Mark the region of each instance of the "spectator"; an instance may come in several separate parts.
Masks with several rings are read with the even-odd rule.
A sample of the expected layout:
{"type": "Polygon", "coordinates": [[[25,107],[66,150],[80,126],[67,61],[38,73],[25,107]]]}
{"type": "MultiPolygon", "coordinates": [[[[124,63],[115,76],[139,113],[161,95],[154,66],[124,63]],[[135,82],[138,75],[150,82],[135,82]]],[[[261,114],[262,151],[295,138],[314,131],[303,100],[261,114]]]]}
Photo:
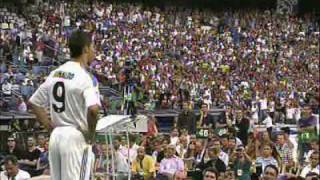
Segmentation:
{"type": "Polygon", "coordinates": [[[129,136],[129,148],[126,141],[126,139],[123,135],[122,140],[122,144],[119,149],[120,149],[120,151],[125,158],[130,160],[131,163],[135,158],[136,160],[137,152],[137,145],[135,143],[136,138],[133,136],[129,136]]]}
{"type": "Polygon", "coordinates": [[[230,156],[232,153],[233,152],[235,151],[238,145],[237,146],[237,142],[236,137],[230,136],[228,139],[228,150],[224,152],[228,152],[226,153],[230,156]]]}
{"type": "Polygon", "coordinates": [[[46,171],[50,170],[49,169],[49,156],[48,151],[49,143],[50,142],[46,141],[42,150],[38,160],[37,162],[37,166],[35,172],[36,175],[39,175],[47,173],[46,171]]]}
{"type": "Polygon", "coordinates": [[[178,119],[176,125],[176,127],[180,129],[180,130],[184,129],[188,130],[188,133],[194,134],[196,131],[196,121],[194,112],[190,110],[187,102],[184,102],[183,105],[183,111],[179,114],[178,119]]]}
{"type": "Polygon", "coordinates": [[[318,151],[319,153],[319,141],[315,139],[310,142],[310,147],[311,147],[307,154],[306,153],[305,159],[307,160],[305,160],[308,164],[310,161],[311,154],[315,151],[318,151]]]}
{"type": "Polygon", "coordinates": [[[292,167],[294,165],[293,158],[292,150],[285,141],[285,138],[283,134],[278,134],[277,136],[277,140],[276,149],[279,154],[281,161],[281,165],[286,169],[292,167]]]}
{"type": "Polygon", "coordinates": [[[24,97],[19,97],[18,100],[17,106],[18,104],[17,108],[18,112],[27,112],[27,106],[24,99],[22,98],[24,97]]]}
{"type": "Polygon", "coordinates": [[[188,145],[188,141],[187,136],[183,135],[179,137],[179,139],[178,143],[176,147],[176,151],[178,155],[181,159],[184,159],[186,152],[187,154],[188,145]]]}
{"type": "Polygon", "coordinates": [[[16,157],[17,159],[21,159],[23,155],[22,151],[18,148],[20,147],[17,147],[16,140],[14,137],[9,137],[7,140],[7,148],[5,154],[10,155],[12,155],[16,157]]]}
{"type": "Polygon", "coordinates": [[[203,141],[199,140],[197,140],[194,145],[195,145],[194,155],[195,155],[194,157],[195,161],[195,165],[198,165],[203,159],[206,153],[206,147],[204,143],[203,145],[203,141]]]}
{"type": "Polygon", "coordinates": [[[40,150],[36,148],[35,143],[35,141],[33,137],[31,136],[32,137],[28,137],[27,146],[27,152],[25,152],[22,158],[18,161],[20,168],[28,172],[33,176],[35,172],[37,164],[37,162],[40,156],[41,152],[40,150]]]}
{"type": "Polygon", "coordinates": [[[218,172],[213,168],[208,168],[204,170],[203,173],[203,180],[217,180],[219,176],[218,172]]]}
{"type": "Polygon", "coordinates": [[[6,79],[5,79],[3,84],[2,85],[2,93],[6,96],[11,96],[12,94],[12,84],[6,79]]]}
{"type": "Polygon", "coordinates": [[[278,164],[277,160],[273,157],[273,150],[272,145],[268,144],[263,144],[261,150],[262,148],[262,152],[263,151],[260,157],[259,155],[256,160],[256,166],[261,168],[261,170],[264,170],[266,166],[270,165],[271,164],[277,167],[277,168],[279,167],[278,164]]]}
{"type": "Polygon", "coordinates": [[[152,157],[148,155],[145,154],[145,150],[144,147],[139,147],[138,149],[138,153],[137,157],[132,163],[132,168],[131,168],[133,176],[139,179],[142,179],[138,177],[143,177],[143,179],[151,179],[155,177],[155,163],[152,157]]]}
{"type": "Polygon", "coordinates": [[[0,174],[0,179],[3,180],[9,180],[13,179],[18,180],[26,180],[30,178],[30,174],[29,173],[18,168],[18,166],[17,161],[18,161],[16,157],[11,155],[9,155],[5,157],[4,161],[5,171],[2,171],[0,174]]]}
{"type": "Polygon", "coordinates": [[[219,150],[215,147],[211,147],[207,149],[209,157],[208,161],[205,160],[205,157],[199,166],[198,167],[202,170],[204,170],[210,167],[214,168],[220,173],[224,173],[226,171],[227,167],[223,161],[219,158],[219,150]]]}
{"type": "Polygon", "coordinates": [[[318,130],[317,129],[317,125],[319,124],[319,120],[316,116],[312,114],[312,110],[310,106],[306,106],[303,110],[302,117],[299,122],[299,126],[298,143],[299,147],[298,148],[300,153],[299,156],[299,160],[302,160],[305,152],[306,153],[309,149],[308,148],[308,143],[309,143],[313,140],[318,140],[317,134],[318,130]]]}
{"type": "Polygon", "coordinates": [[[221,148],[223,152],[228,152],[229,148],[228,134],[227,136],[227,134],[223,134],[220,138],[220,140],[222,147],[221,148]]]}
{"type": "Polygon", "coordinates": [[[233,166],[234,171],[237,178],[237,179],[242,180],[252,179],[251,178],[251,170],[252,161],[251,159],[246,153],[243,146],[239,146],[241,147],[238,147],[232,156],[233,166]]]}
{"type": "Polygon", "coordinates": [[[37,138],[37,143],[36,148],[38,149],[42,152],[43,152],[48,142],[46,139],[45,135],[43,134],[39,134],[37,138]]]}
{"type": "Polygon", "coordinates": [[[306,176],[305,180],[316,180],[320,179],[320,175],[319,175],[316,173],[308,173],[306,176]]]}
{"type": "Polygon", "coordinates": [[[179,139],[179,132],[178,128],[173,128],[170,134],[170,144],[175,145],[177,145],[177,143],[179,139]]]}
{"type": "Polygon", "coordinates": [[[203,103],[201,106],[200,116],[198,117],[197,118],[197,126],[200,127],[213,127],[213,119],[211,115],[209,114],[208,109],[209,111],[208,104],[203,103]]]}
{"type": "Polygon", "coordinates": [[[127,172],[130,170],[129,167],[128,163],[125,157],[119,150],[119,146],[114,146],[115,150],[114,148],[114,154],[115,152],[114,157],[115,165],[114,169],[115,167],[115,172],[118,173],[118,177],[120,180],[124,180],[127,179],[127,172]]]}
{"type": "Polygon", "coordinates": [[[300,176],[304,178],[306,178],[306,175],[310,173],[317,173],[315,174],[320,175],[320,170],[319,157],[319,153],[318,151],[314,151],[311,156],[310,159],[311,159],[311,163],[303,168],[301,173],[300,176]]]}
{"type": "Polygon", "coordinates": [[[227,154],[221,150],[221,144],[219,139],[213,139],[211,143],[212,143],[211,146],[212,149],[214,149],[213,151],[217,154],[218,154],[219,159],[223,161],[226,167],[229,165],[229,158],[228,154],[227,154]]]}
{"type": "Polygon", "coordinates": [[[165,176],[170,177],[172,178],[177,171],[184,171],[184,164],[182,160],[178,157],[175,156],[176,148],[174,145],[168,145],[166,151],[166,157],[162,160],[160,164],[160,168],[159,172],[160,174],[165,176]]]}
{"type": "Polygon", "coordinates": [[[277,180],[277,179],[279,172],[278,168],[276,166],[272,165],[267,165],[264,170],[264,172],[262,176],[262,180],[277,180]]]}
{"type": "Polygon", "coordinates": [[[285,127],[281,129],[283,132],[285,139],[285,141],[292,150],[294,147],[294,146],[290,139],[290,132],[291,132],[289,127],[285,127]]]}

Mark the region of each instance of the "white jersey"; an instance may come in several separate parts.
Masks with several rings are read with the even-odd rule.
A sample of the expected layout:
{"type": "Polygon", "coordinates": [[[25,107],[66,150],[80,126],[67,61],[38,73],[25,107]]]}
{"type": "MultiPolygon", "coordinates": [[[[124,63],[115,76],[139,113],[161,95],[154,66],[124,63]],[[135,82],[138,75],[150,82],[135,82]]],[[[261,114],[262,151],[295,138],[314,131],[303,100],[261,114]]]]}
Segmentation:
{"type": "Polygon", "coordinates": [[[40,85],[40,86],[30,99],[30,102],[36,105],[41,107],[45,107],[49,106],[51,118],[53,123],[56,127],[63,126],[71,126],[85,130],[88,130],[87,119],[87,108],[93,105],[100,105],[100,98],[98,87],[98,83],[96,78],[89,73],[78,63],[73,61],[69,61],[62,65],[58,68],[50,73],[50,74],[44,83],[40,85]]]}

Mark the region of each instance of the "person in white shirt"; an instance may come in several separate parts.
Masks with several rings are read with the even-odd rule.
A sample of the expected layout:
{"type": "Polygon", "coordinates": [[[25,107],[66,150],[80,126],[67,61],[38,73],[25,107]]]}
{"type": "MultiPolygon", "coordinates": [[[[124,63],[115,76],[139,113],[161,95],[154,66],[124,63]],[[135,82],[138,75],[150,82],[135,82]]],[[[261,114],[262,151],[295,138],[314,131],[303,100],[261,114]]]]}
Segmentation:
{"type": "Polygon", "coordinates": [[[211,147],[212,149],[216,149],[217,154],[219,155],[219,159],[223,161],[226,166],[227,167],[228,167],[229,159],[229,155],[221,150],[221,143],[219,139],[215,139],[210,143],[212,143],[211,147]]]}
{"type": "Polygon", "coordinates": [[[178,144],[176,147],[176,151],[179,156],[179,157],[183,159],[185,156],[187,152],[188,148],[188,141],[187,136],[183,135],[181,136],[180,136],[178,144]]]}
{"type": "Polygon", "coordinates": [[[69,47],[73,60],[65,63],[50,73],[46,80],[36,91],[29,100],[32,109],[36,116],[38,121],[49,131],[53,130],[50,137],[49,150],[49,160],[52,180],[89,179],[94,157],[91,144],[94,143],[96,127],[98,117],[99,109],[101,105],[97,79],[88,71],[91,63],[95,58],[93,45],[89,36],[84,32],[74,31],[69,40],[69,47]],[[51,119],[50,121],[46,110],[49,107],[51,119]]]}
{"type": "Polygon", "coordinates": [[[256,162],[256,164],[261,166],[262,170],[263,171],[267,166],[271,164],[277,167],[278,167],[278,163],[276,159],[274,158],[272,154],[273,152],[272,145],[270,144],[264,144],[262,147],[262,151],[261,155],[257,157],[256,162]]]}
{"type": "Polygon", "coordinates": [[[313,152],[315,151],[319,151],[319,142],[316,138],[314,141],[313,139],[310,143],[310,145],[311,149],[306,153],[305,154],[305,162],[310,163],[310,159],[313,152]]]}
{"type": "Polygon", "coordinates": [[[273,125],[272,121],[273,123],[273,121],[270,115],[268,114],[266,118],[261,122],[264,124],[265,124],[270,137],[271,137],[272,129],[273,125]]]}
{"type": "Polygon", "coordinates": [[[130,168],[128,162],[126,158],[120,151],[118,146],[113,147],[115,148],[115,161],[114,159],[115,165],[115,172],[119,173],[118,174],[118,178],[121,179],[123,179],[124,177],[124,180],[127,176],[128,171],[129,173],[130,168]],[[120,177],[121,175],[121,178],[120,177]]]}
{"type": "Polygon", "coordinates": [[[307,174],[312,172],[313,173],[318,173],[316,174],[320,175],[320,170],[319,155],[319,151],[314,151],[311,156],[310,158],[311,162],[311,163],[303,168],[300,175],[301,177],[305,178],[307,174]]]}
{"type": "Polygon", "coordinates": [[[29,173],[25,171],[19,169],[18,166],[18,161],[16,157],[11,155],[9,155],[5,157],[4,162],[5,171],[0,172],[0,180],[26,180],[31,178],[29,173]]]}
{"type": "Polygon", "coordinates": [[[179,139],[178,135],[179,137],[179,132],[177,128],[173,128],[170,135],[170,144],[171,144],[176,146],[179,139]]]}
{"type": "Polygon", "coordinates": [[[259,101],[260,108],[259,111],[260,109],[259,114],[259,122],[261,122],[264,118],[266,115],[268,108],[268,99],[264,96],[266,95],[262,95],[262,97],[259,101]]]}
{"type": "Polygon", "coordinates": [[[252,124],[258,123],[258,106],[256,101],[252,101],[251,110],[252,117],[250,118],[255,122],[252,124]]]}

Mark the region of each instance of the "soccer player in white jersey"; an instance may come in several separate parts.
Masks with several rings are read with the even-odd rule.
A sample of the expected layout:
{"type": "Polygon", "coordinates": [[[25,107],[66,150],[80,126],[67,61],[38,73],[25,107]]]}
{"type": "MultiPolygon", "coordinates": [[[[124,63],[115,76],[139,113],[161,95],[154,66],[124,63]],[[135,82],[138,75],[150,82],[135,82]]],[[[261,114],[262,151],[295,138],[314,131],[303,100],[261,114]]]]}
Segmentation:
{"type": "Polygon", "coordinates": [[[49,148],[49,157],[51,176],[52,180],[79,180],[89,179],[90,170],[92,166],[93,156],[91,144],[95,141],[95,130],[97,122],[97,117],[101,103],[100,102],[97,79],[87,71],[94,58],[94,49],[89,36],[85,33],[80,31],[74,31],[69,40],[69,44],[72,60],[67,62],[51,72],[45,82],[40,86],[29,100],[32,107],[33,113],[37,116],[37,120],[41,123],[49,130],[53,130],[50,137],[49,148]],[[51,119],[50,120],[47,114],[46,108],[49,107],[51,119]]]}

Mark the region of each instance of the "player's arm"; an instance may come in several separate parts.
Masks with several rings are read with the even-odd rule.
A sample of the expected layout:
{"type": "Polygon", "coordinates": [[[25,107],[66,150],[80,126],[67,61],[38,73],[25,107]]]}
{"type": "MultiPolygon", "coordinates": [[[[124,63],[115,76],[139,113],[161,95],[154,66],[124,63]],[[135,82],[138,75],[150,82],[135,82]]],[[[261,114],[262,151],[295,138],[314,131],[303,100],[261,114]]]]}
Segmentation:
{"type": "Polygon", "coordinates": [[[47,110],[44,108],[36,105],[31,102],[30,103],[32,111],[36,116],[37,121],[39,121],[45,128],[45,129],[49,130],[49,131],[53,129],[53,126],[49,118],[47,110]]]}
{"type": "Polygon", "coordinates": [[[97,89],[91,85],[84,89],[83,95],[85,100],[85,104],[87,109],[87,118],[88,130],[85,134],[83,131],[83,129],[81,130],[85,137],[87,142],[91,144],[92,143],[93,143],[95,139],[96,125],[98,120],[98,116],[101,104],[99,94],[97,89]]]}
{"type": "Polygon", "coordinates": [[[99,108],[100,110],[99,105],[93,105],[89,107],[88,108],[87,119],[88,127],[89,143],[90,143],[94,142],[95,138],[96,126],[98,120],[99,108]]]}
{"type": "Polygon", "coordinates": [[[40,86],[32,96],[29,100],[29,104],[31,105],[32,112],[36,115],[36,119],[48,130],[51,130],[53,127],[49,118],[46,108],[48,104],[49,98],[48,91],[49,93],[49,85],[48,80],[41,84],[40,86]]]}

